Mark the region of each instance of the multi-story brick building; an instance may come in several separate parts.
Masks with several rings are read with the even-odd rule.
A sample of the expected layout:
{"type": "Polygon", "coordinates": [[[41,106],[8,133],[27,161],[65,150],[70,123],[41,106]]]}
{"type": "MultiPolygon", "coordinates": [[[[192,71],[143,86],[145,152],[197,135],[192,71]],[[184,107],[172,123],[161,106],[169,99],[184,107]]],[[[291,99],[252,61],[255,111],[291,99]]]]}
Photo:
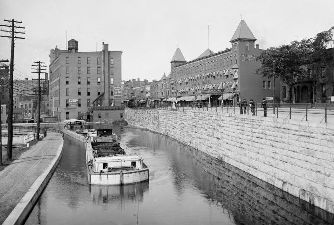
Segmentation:
{"type": "Polygon", "coordinates": [[[50,55],[50,101],[52,114],[62,120],[73,118],[78,118],[80,115],[89,111],[91,106],[104,107],[120,106],[122,101],[121,97],[121,51],[108,51],[108,44],[103,43],[102,51],[88,52],[78,52],[78,42],[73,39],[68,42],[68,50],[61,50],[57,48],[51,50],[50,55]]]}
{"type": "MultiPolygon", "coordinates": [[[[38,106],[37,107],[38,95],[38,79],[30,79],[26,78],[22,80],[13,80],[13,88],[14,94],[13,92],[14,114],[14,120],[17,122],[22,122],[23,119],[36,119],[38,106]]],[[[49,115],[49,101],[48,97],[49,91],[49,85],[48,74],[45,74],[45,78],[40,80],[41,94],[41,105],[40,103],[41,111],[41,117],[49,115]]]]}
{"type": "MultiPolygon", "coordinates": [[[[209,49],[205,51],[197,58],[190,61],[186,61],[180,49],[177,49],[171,61],[171,73],[166,80],[170,79],[169,85],[166,86],[167,97],[182,97],[178,100],[191,101],[196,99],[211,102],[217,102],[220,95],[224,99],[231,99],[238,101],[242,98],[260,101],[265,97],[273,97],[273,85],[272,81],[257,74],[256,71],[260,64],[256,59],[260,53],[259,44],[255,45],[256,39],[244,20],[242,19],[230,41],[233,46],[229,49],[215,53],[209,49]]],[[[279,97],[279,81],[275,86],[275,96],[279,97]]]]}
{"type": "Polygon", "coordinates": [[[141,81],[138,77],[137,81],[136,79],[134,79],[127,81],[124,82],[123,88],[122,93],[123,91],[123,99],[126,101],[128,101],[132,99],[139,100],[144,100],[148,98],[149,94],[150,87],[150,83],[149,81],[145,79],[141,81]]]}
{"type": "Polygon", "coordinates": [[[310,67],[309,73],[315,77],[319,77],[316,83],[311,79],[306,78],[298,82],[291,87],[291,91],[289,86],[283,83],[281,87],[281,98],[282,102],[290,102],[290,99],[294,103],[326,103],[333,102],[332,97],[334,94],[334,48],[327,49],[328,59],[325,66],[319,71],[312,71],[310,67]]]}

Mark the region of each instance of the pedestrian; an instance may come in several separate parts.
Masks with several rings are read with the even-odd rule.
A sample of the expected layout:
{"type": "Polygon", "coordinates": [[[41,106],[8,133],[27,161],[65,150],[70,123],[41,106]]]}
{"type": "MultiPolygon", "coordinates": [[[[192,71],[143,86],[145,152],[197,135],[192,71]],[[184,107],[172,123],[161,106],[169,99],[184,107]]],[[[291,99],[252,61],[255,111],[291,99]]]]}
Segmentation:
{"type": "Polygon", "coordinates": [[[264,111],[264,117],[267,117],[267,102],[265,98],[263,98],[262,103],[263,104],[261,104],[264,111]]]}
{"type": "Polygon", "coordinates": [[[243,115],[244,114],[248,113],[246,112],[247,108],[247,100],[244,98],[242,102],[243,111],[243,115]]]}
{"type": "Polygon", "coordinates": [[[255,115],[255,104],[252,98],[249,103],[249,106],[251,110],[252,115],[255,115]]]}

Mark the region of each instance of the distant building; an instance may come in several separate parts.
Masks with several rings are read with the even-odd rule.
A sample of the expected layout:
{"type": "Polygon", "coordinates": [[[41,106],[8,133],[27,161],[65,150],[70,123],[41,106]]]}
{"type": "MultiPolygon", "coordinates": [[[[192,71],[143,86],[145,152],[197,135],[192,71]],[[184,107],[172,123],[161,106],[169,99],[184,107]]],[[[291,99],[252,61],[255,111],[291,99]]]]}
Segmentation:
{"type": "Polygon", "coordinates": [[[150,96],[150,85],[151,83],[147,80],[146,79],[141,81],[138,77],[137,81],[136,79],[133,79],[128,81],[124,81],[123,90],[123,97],[124,101],[137,100],[137,101],[144,100],[148,99],[150,96]]]}
{"type": "MultiPolygon", "coordinates": [[[[38,103],[38,79],[31,79],[31,81],[27,78],[23,80],[13,80],[14,91],[13,95],[14,105],[14,118],[16,122],[21,122],[22,119],[36,119],[37,115],[38,103]]],[[[45,78],[41,78],[40,84],[41,90],[41,117],[49,115],[49,85],[48,74],[45,74],[45,78]]]]}
{"type": "Polygon", "coordinates": [[[61,120],[82,117],[83,114],[86,119],[91,120],[91,116],[94,114],[92,110],[98,110],[98,107],[102,107],[110,109],[113,107],[120,106],[122,101],[121,97],[121,51],[109,51],[108,44],[103,43],[102,51],[82,52],[78,52],[78,42],[73,39],[68,42],[68,50],[61,50],[57,48],[50,50],[50,100],[52,115],[56,116],[61,120]]]}
{"type": "MultiPolygon", "coordinates": [[[[160,89],[161,95],[158,91],[158,95],[154,94],[157,97],[177,97],[182,100],[189,101],[197,100],[206,101],[210,103],[217,103],[219,99],[239,101],[244,98],[248,100],[252,99],[258,102],[263,98],[273,96],[273,85],[272,81],[257,74],[256,71],[260,65],[256,59],[261,52],[259,45],[255,45],[256,39],[244,20],[242,19],[230,41],[233,46],[229,49],[215,53],[209,49],[205,50],[198,58],[190,61],[186,61],[180,49],[177,48],[171,61],[171,72],[168,77],[164,77],[160,80],[161,86],[155,84],[158,88],[153,88],[154,92],[160,89]]],[[[279,81],[275,86],[276,88],[275,95],[279,97],[279,81]]]]}

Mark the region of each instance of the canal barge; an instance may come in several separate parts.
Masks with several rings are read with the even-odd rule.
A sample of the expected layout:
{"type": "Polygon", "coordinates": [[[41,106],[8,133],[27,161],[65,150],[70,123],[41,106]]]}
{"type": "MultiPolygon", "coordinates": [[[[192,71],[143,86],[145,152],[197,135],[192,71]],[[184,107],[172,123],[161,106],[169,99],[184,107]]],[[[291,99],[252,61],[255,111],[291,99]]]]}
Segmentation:
{"type": "Polygon", "coordinates": [[[135,183],[149,180],[149,170],[139,155],[127,155],[122,147],[121,148],[116,135],[112,134],[104,129],[102,130],[97,130],[97,137],[91,138],[87,138],[86,147],[86,157],[88,181],[89,184],[106,185],[119,185],[135,183]]]}

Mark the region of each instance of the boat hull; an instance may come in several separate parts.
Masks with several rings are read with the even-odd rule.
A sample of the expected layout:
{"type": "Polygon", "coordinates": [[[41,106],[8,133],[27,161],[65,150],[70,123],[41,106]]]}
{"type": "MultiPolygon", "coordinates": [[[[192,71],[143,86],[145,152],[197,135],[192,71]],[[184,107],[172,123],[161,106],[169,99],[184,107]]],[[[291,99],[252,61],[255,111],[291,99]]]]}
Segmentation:
{"type": "Polygon", "coordinates": [[[149,169],[147,168],[142,168],[144,169],[126,171],[122,171],[103,173],[97,173],[93,172],[88,169],[88,183],[90,184],[103,185],[122,185],[126,184],[137,183],[149,180],[149,169]]]}

